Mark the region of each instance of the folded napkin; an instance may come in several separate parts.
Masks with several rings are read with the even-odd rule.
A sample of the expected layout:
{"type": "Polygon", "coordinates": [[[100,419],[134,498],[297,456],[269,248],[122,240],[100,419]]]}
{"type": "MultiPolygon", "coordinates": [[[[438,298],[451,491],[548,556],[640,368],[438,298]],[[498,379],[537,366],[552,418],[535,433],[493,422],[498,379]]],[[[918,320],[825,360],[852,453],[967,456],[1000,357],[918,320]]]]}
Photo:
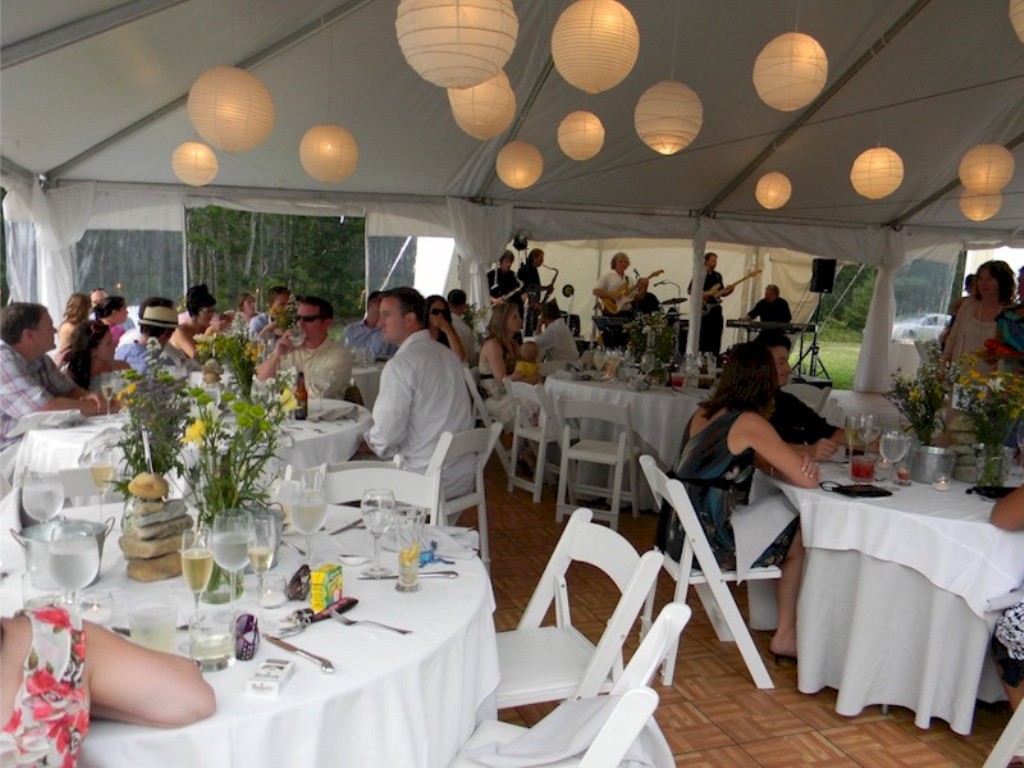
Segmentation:
{"type": "Polygon", "coordinates": [[[31,413],[23,417],[9,434],[8,437],[16,437],[35,429],[67,428],[81,423],[84,419],[79,410],[66,410],[62,411],[42,411],[31,413]]]}
{"type": "Polygon", "coordinates": [[[107,427],[86,442],[82,449],[80,456],[80,464],[87,465],[89,461],[92,457],[103,453],[108,452],[116,447],[122,438],[124,433],[120,427],[107,427]]]}
{"type": "MultiPolygon", "coordinates": [[[[475,556],[478,545],[478,535],[476,531],[462,527],[438,527],[426,526],[421,537],[421,549],[426,550],[433,548],[436,557],[448,559],[459,559],[468,560],[475,556]]],[[[382,548],[389,551],[398,551],[397,534],[392,528],[381,538],[382,548]]]]}
{"type": "Polygon", "coordinates": [[[335,405],[326,405],[323,409],[317,408],[310,408],[307,419],[312,422],[316,422],[325,421],[325,422],[336,421],[346,418],[357,407],[352,403],[343,403],[335,405]]]}

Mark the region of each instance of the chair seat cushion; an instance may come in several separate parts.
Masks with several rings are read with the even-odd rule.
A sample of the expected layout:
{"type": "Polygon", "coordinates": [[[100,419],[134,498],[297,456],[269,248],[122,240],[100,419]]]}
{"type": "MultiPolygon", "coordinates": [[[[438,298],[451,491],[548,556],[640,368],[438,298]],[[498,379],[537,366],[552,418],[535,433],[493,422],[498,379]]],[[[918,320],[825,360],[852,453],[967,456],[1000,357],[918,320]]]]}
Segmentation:
{"type": "Polygon", "coordinates": [[[574,693],[594,652],[594,646],[576,631],[549,626],[498,633],[497,642],[501,679],[496,694],[498,708],[502,708],[540,702],[563,700],[574,693]]]}

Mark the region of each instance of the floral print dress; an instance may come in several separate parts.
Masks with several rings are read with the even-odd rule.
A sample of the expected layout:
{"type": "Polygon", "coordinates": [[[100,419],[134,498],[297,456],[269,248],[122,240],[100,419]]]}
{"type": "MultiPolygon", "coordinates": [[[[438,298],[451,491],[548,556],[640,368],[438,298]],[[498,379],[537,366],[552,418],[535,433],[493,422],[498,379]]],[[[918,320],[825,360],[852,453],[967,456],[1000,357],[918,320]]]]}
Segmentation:
{"type": "Polygon", "coordinates": [[[89,726],[89,703],[84,681],[85,638],[80,619],[73,619],[64,608],[47,606],[25,612],[32,625],[32,642],[24,664],[23,682],[15,697],[13,714],[0,733],[0,763],[22,766],[57,766],[72,768],[77,764],[81,746],[89,726]]]}

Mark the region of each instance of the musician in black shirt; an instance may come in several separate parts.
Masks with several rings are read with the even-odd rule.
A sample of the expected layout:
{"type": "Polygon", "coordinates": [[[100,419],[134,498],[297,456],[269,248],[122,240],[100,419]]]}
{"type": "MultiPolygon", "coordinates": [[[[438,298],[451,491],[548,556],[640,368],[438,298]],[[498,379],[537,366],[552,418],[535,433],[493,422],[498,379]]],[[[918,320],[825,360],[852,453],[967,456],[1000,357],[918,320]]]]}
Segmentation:
{"type": "Polygon", "coordinates": [[[726,286],[721,274],[716,271],[718,256],[713,252],[707,252],[704,258],[706,272],[702,289],[703,309],[704,315],[701,321],[699,344],[699,352],[710,352],[719,356],[724,323],[721,305],[724,297],[729,295],[734,291],[734,286],[726,286]]]}
{"type": "Polygon", "coordinates": [[[520,282],[512,271],[512,266],[515,259],[514,254],[510,251],[506,250],[500,258],[498,268],[490,270],[486,276],[488,285],[491,305],[496,305],[508,301],[513,301],[520,305],[520,312],[522,308],[521,289],[520,282]]]}
{"type": "Polygon", "coordinates": [[[781,298],[778,286],[773,284],[768,284],[765,288],[764,298],[758,301],[743,319],[748,321],[756,319],[765,322],[787,323],[792,320],[792,313],[786,300],[781,298]]]}

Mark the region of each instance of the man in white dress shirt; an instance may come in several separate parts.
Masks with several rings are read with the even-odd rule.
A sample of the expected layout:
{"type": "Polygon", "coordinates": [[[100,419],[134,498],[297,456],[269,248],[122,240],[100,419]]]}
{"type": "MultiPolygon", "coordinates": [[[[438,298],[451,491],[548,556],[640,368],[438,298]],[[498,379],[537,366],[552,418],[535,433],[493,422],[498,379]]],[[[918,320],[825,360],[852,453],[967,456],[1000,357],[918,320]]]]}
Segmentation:
{"type": "MultiPolygon", "coordinates": [[[[373,409],[373,426],[364,438],[368,448],[379,457],[388,458],[400,453],[403,468],[424,473],[443,431],[457,433],[471,428],[473,424],[470,400],[459,359],[450,350],[432,339],[426,327],[426,303],[421,294],[411,288],[403,287],[385,293],[381,302],[380,320],[385,340],[398,346],[398,350],[382,371],[379,393],[373,409]]],[[[475,462],[473,456],[463,456],[444,469],[442,484],[445,497],[449,498],[469,492],[475,479],[475,462]]]]}
{"type": "Polygon", "coordinates": [[[535,340],[543,355],[544,361],[556,361],[577,362],[580,356],[579,351],[572,333],[562,316],[556,300],[553,299],[543,305],[541,324],[542,329],[535,340]]]}

